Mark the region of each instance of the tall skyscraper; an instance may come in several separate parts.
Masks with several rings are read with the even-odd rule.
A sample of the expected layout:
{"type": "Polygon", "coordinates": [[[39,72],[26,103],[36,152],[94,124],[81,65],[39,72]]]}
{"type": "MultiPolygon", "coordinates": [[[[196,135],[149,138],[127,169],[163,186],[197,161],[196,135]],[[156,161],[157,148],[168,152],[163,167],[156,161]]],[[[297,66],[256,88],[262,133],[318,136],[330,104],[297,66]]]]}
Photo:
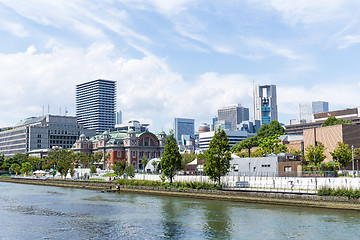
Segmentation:
{"type": "Polygon", "coordinates": [[[269,124],[271,120],[278,120],[277,102],[276,91],[276,85],[256,85],[255,87],[254,85],[253,100],[254,101],[253,118],[255,120],[260,120],[262,125],[263,124],[265,123],[269,124]]]}
{"type": "Polygon", "coordinates": [[[317,101],[313,102],[301,103],[299,105],[299,119],[300,121],[304,120],[307,122],[311,122],[309,121],[313,120],[313,114],[317,113],[328,112],[329,110],[329,103],[324,101],[317,101]]]}
{"type": "Polygon", "coordinates": [[[76,114],[78,121],[78,123],[83,124],[85,128],[91,129],[95,129],[97,134],[99,134],[114,127],[116,122],[115,115],[115,110],[116,106],[115,102],[116,94],[116,82],[114,81],[98,79],[98,80],[91,81],[86,83],[80,84],[76,86],[76,114]]]}
{"type": "Polygon", "coordinates": [[[122,111],[117,111],[116,114],[116,124],[122,124],[122,111]]]}
{"type": "Polygon", "coordinates": [[[174,125],[175,137],[178,143],[182,142],[181,141],[181,136],[184,135],[189,135],[193,137],[195,137],[195,121],[194,119],[178,118],[174,118],[174,125]]]}
{"type": "Polygon", "coordinates": [[[231,105],[218,110],[218,121],[227,120],[231,122],[231,130],[237,130],[237,124],[239,124],[243,121],[245,121],[249,120],[249,109],[241,106],[240,104],[234,104],[236,105],[231,105]]]}

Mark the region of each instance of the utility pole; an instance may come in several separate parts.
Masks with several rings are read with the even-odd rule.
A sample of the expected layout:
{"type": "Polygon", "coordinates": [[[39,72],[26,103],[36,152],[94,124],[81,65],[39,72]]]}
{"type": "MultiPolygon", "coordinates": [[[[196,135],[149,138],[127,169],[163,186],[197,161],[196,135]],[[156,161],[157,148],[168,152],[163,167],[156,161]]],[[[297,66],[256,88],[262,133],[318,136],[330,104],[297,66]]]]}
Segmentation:
{"type": "Polygon", "coordinates": [[[353,144],[351,148],[352,150],[352,164],[353,178],[355,178],[354,163],[354,148],[353,144]]]}

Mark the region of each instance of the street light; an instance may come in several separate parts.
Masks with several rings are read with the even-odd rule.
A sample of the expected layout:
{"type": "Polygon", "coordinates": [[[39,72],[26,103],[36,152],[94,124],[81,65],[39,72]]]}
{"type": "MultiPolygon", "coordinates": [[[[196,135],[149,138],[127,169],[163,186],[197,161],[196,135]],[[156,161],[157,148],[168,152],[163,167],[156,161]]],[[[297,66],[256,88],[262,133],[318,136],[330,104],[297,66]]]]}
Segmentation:
{"type": "Polygon", "coordinates": [[[359,160],[357,158],[356,162],[357,160],[357,175],[359,175],[359,169],[358,162],[359,160]]]}
{"type": "Polygon", "coordinates": [[[352,150],[352,163],[353,175],[353,179],[355,177],[354,164],[354,149],[353,144],[351,148],[352,150]]]}

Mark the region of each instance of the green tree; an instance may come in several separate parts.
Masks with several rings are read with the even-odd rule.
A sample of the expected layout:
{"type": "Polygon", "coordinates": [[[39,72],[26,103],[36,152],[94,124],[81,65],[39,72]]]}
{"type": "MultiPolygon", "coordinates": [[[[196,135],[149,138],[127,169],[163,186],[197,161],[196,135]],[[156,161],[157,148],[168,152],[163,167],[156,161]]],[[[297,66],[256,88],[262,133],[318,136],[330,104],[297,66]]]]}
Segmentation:
{"type": "Polygon", "coordinates": [[[119,177],[123,175],[125,171],[125,169],[127,165],[126,160],[116,160],[113,165],[112,168],[114,171],[115,175],[119,177]]]}
{"type": "Polygon", "coordinates": [[[82,153],[78,152],[80,153],[76,153],[74,154],[75,160],[75,162],[80,165],[82,165],[82,167],[87,168],[89,167],[91,157],[90,157],[84,153],[82,153]]]}
{"type": "Polygon", "coordinates": [[[204,154],[206,159],[206,163],[204,167],[204,171],[209,178],[220,185],[221,176],[227,174],[229,170],[230,166],[231,155],[229,141],[226,134],[224,130],[218,128],[215,132],[213,139],[209,142],[209,148],[204,154]]]}
{"type": "Polygon", "coordinates": [[[325,147],[321,142],[317,142],[317,144],[315,147],[312,145],[307,146],[305,149],[306,150],[305,157],[306,161],[307,161],[310,163],[314,164],[314,166],[318,166],[326,157],[324,153],[326,148],[325,147]],[[315,158],[314,156],[315,153],[315,158]]]}
{"type": "Polygon", "coordinates": [[[251,148],[258,146],[258,138],[259,137],[255,136],[253,137],[252,137],[245,139],[240,142],[236,143],[232,148],[232,152],[239,156],[245,157],[245,155],[241,153],[243,149],[247,149],[248,151],[248,157],[252,156],[251,155],[251,148]]]}
{"type": "Polygon", "coordinates": [[[270,136],[262,138],[259,141],[259,148],[261,148],[265,154],[277,153],[281,153],[286,152],[288,151],[286,146],[282,144],[280,144],[278,143],[282,140],[279,139],[279,135],[272,135],[274,136],[270,136]]]}
{"type": "Polygon", "coordinates": [[[41,170],[44,162],[44,159],[39,158],[34,156],[28,156],[28,161],[31,165],[31,169],[34,171],[39,170],[41,170]]]}
{"type": "Polygon", "coordinates": [[[171,133],[166,139],[166,143],[161,161],[161,168],[163,176],[169,179],[171,184],[174,176],[175,176],[176,172],[177,171],[181,169],[181,163],[182,157],[179,151],[177,143],[173,133],[171,133]]]}
{"type": "Polygon", "coordinates": [[[125,171],[126,175],[131,178],[134,178],[135,176],[135,167],[131,164],[127,166],[126,165],[125,171]]]}
{"type": "Polygon", "coordinates": [[[258,131],[257,133],[257,137],[260,139],[266,137],[268,137],[276,135],[282,135],[286,134],[286,131],[280,124],[277,120],[272,120],[269,125],[265,123],[264,123],[258,131]]]}
{"type": "Polygon", "coordinates": [[[16,174],[16,175],[20,172],[21,168],[21,167],[18,163],[14,163],[9,167],[9,171],[11,172],[15,172],[16,174]]]}
{"type": "Polygon", "coordinates": [[[190,153],[184,152],[186,153],[181,154],[182,158],[182,169],[184,169],[184,166],[189,163],[196,159],[197,157],[198,156],[194,153],[190,153]]]}
{"type": "Polygon", "coordinates": [[[148,159],[145,155],[143,155],[142,160],[142,168],[144,172],[147,170],[145,170],[147,163],[148,165],[149,160],[148,159]]]}
{"type": "Polygon", "coordinates": [[[332,125],[349,124],[353,124],[351,120],[348,120],[338,119],[334,116],[331,116],[329,117],[323,122],[322,127],[330,126],[332,125]]]}
{"type": "MultiPolygon", "coordinates": [[[[345,168],[352,160],[352,152],[348,145],[342,142],[338,142],[337,146],[332,153],[331,151],[330,153],[332,156],[334,161],[336,161],[340,163],[341,167],[345,168]]],[[[354,151],[354,158],[356,155],[356,151],[354,151]]]]}
{"type": "Polygon", "coordinates": [[[1,156],[0,154],[0,169],[3,169],[3,165],[5,161],[5,158],[3,153],[1,156]]]}
{"type": "Polygon", "coordinates": [[[154,171],[155,172],[157,172],[159,169],[158,165],[159,167],[159,162],[154,160],[154,161],[151,162],[152,167],[153,165],[154,171]]]}
{"type": "Polygon", "coordinates": [[[28,174],[32,169],[32,167],[30,163],[28,162],[26,162],[22,164],[21,169],[20,171],[25,174],[28,174]]]}
{"type": "Polygon", "coordinates": [[[61,175],[66,177],[66,175],[72,167],[74,163],[74,156],[73,151],[60,148],[55,148],[50,151],[48,155],[45,159],[48,167],[52,167],[55,166],[55,168],[61,175]]]}
{"type": "Polygon", "coordinates": [[[90,173],[93,174],[97,173],[97,170],[95,165],[91,165],[90,168],[90,173]]]}

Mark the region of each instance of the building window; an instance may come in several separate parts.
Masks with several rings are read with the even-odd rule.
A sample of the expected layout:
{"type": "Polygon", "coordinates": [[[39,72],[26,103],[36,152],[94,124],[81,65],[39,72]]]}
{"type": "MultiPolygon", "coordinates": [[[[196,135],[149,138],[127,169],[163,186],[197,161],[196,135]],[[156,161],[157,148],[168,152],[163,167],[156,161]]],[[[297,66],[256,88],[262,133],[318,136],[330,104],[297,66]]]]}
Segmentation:
{"type": "Polygon", "coordinates": [[[284,168],[284,172],[291,172],[292,168],[291,170],[291,166],[285,166],[284,168]]]}
{"type": "Polygon", "coordinates": [[[136,156],[136,152],[134,150],[132,153],[132,157],[135,158],[136,156]]]}
{"type": "Polygon", "coordinates": [[[262,165],[262,167],[270,167],[270,164],[264,164],[266,165],[262,165]]]}
{"type": "Polygon", "coordinates": [[[238,164],[234,164],[233,166],[233,170],[236,172],[238,172],[238,168],[239,170],[238,164]]]}
{"type": "Polygon", "coordinates": [[[41,138],[41,135],[39,133],[38,138],[41,138]]]}
{"type": "Polygon", "coordinates": [[[37,143],[41,143],[41,139],[39,139],[38,138],[37,143]]]}

